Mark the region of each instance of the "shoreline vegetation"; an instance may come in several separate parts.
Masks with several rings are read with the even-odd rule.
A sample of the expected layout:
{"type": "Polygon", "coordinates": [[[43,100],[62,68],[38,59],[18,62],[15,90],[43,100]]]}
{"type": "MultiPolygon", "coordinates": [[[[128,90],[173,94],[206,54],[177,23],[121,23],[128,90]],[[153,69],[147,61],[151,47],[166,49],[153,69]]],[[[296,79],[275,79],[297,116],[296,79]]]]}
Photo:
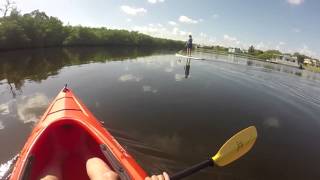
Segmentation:
{"type": "Polygon", "coordinates": [[[37,10],[22,15],[18,10],[13,9],[9,16],[0,17],[0,51],[8,51],[12,50],[36,48],[59,47],[90,46],[111,46],[115,45],[123,46],[146,47],[152,47],[156,48],[160,47],[164,49],[179,49],[183,48],[185,43],[181,41],[159,38],[154,37],[134,31],[108,29],[104,27],[97,28],[78,26],[63,25],[62,21],[55,17],[49,16],[44,13],[37,10]]]}
{"type": "Polygon", "coordinates": [[[319,73],[320,73],[320,67],[318,66],[314,66],[303,63],[305,59],[313,59],[313,58],[300,53],[296,52],[293,54],[289,54],[283,53],[278,50],[268,50],[264,51],[255,49],[252,45],[251,45],[247,51],[242,51],[238,48],[232,48],[235,49],[239,49],[239,51],[237,52],[229,52],[229,48],[228,48],[221,46],[201,46],[196,49],[196,51],[207,53],[213,53],[225,55],[230,55],[228,54],[234,55],[240,57],[244,57],[249,59],[261,61],[265,62],[269,62],[266,60],[269,60],[276,57],[280,55],[286,55],[293,56],[297,57],[299,64],[301,64],[303,69],[314,72],[319,73]]]}

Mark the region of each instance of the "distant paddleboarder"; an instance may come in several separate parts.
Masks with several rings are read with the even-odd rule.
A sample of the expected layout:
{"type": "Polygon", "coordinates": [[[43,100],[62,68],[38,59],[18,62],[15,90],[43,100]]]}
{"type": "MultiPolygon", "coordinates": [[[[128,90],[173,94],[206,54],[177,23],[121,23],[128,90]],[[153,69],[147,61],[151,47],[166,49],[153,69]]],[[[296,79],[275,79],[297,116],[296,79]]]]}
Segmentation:
{"type": "Polygon", "coordinates": [[[186,41],[187,52],[187,56],[191,56],[192,45],[193,39],[192,40],[192,35],[189,35],[189,38],[187,42],[186,41]]]}

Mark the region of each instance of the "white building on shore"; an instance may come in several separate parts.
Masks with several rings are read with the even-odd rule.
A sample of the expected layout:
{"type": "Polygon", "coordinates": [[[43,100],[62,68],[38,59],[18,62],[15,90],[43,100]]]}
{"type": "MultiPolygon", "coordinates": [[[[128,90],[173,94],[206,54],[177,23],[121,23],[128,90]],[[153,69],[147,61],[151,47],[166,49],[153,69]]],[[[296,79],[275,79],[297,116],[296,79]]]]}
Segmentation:
{"type": "Polygon", "coordinates": [[[266,60],[269,62],[273,63],[286,65],[295,67],[300,68],[300,65],[298,61],[297,57],[293,57],[289,55],[279,55],[274,58],[270,60],[266,60]]]}
{"type": "Polygon", "coordinates": [[[228,51],[229,53],[233,53],[238,54],[242,53],[241,49],[239,48],[229,48],[228,51]]]}
{"type": "Polygon", "coordinates": [[[320,61],[317,59],[311,59],[307,58],[303,60],[305,61],[303,62],[305,65],[309,65],[313,66],[320,67],[320,61]]]}

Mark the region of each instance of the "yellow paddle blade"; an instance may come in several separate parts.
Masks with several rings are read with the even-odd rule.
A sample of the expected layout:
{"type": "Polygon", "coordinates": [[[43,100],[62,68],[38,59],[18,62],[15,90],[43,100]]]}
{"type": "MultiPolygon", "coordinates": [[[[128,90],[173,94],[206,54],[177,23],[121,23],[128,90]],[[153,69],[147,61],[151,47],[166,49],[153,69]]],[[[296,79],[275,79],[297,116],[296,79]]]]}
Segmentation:
{"type": "Polygon", "coordinates": [[[220,166],[224,166],[236,160],[245,154],[251,149],[255,142],[257,138],[257,131],[255,127],[251,126],[239,132],[232,137],[222,146],[218,152],[212,159],[216,165],[220,166]]]}

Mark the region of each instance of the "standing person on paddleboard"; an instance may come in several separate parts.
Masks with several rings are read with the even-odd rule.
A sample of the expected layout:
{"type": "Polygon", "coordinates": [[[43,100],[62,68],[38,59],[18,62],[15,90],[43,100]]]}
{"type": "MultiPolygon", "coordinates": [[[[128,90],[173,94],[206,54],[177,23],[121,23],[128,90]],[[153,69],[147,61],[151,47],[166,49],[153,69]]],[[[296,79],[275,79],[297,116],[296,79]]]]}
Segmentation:
{"type": "Polygon", "coordinates": [[[189,35],[189,38],[187,42],[186,41],[187,52],[187,56],[191,56],[192,44],[193,42],[192,35],[189,35]]]}

